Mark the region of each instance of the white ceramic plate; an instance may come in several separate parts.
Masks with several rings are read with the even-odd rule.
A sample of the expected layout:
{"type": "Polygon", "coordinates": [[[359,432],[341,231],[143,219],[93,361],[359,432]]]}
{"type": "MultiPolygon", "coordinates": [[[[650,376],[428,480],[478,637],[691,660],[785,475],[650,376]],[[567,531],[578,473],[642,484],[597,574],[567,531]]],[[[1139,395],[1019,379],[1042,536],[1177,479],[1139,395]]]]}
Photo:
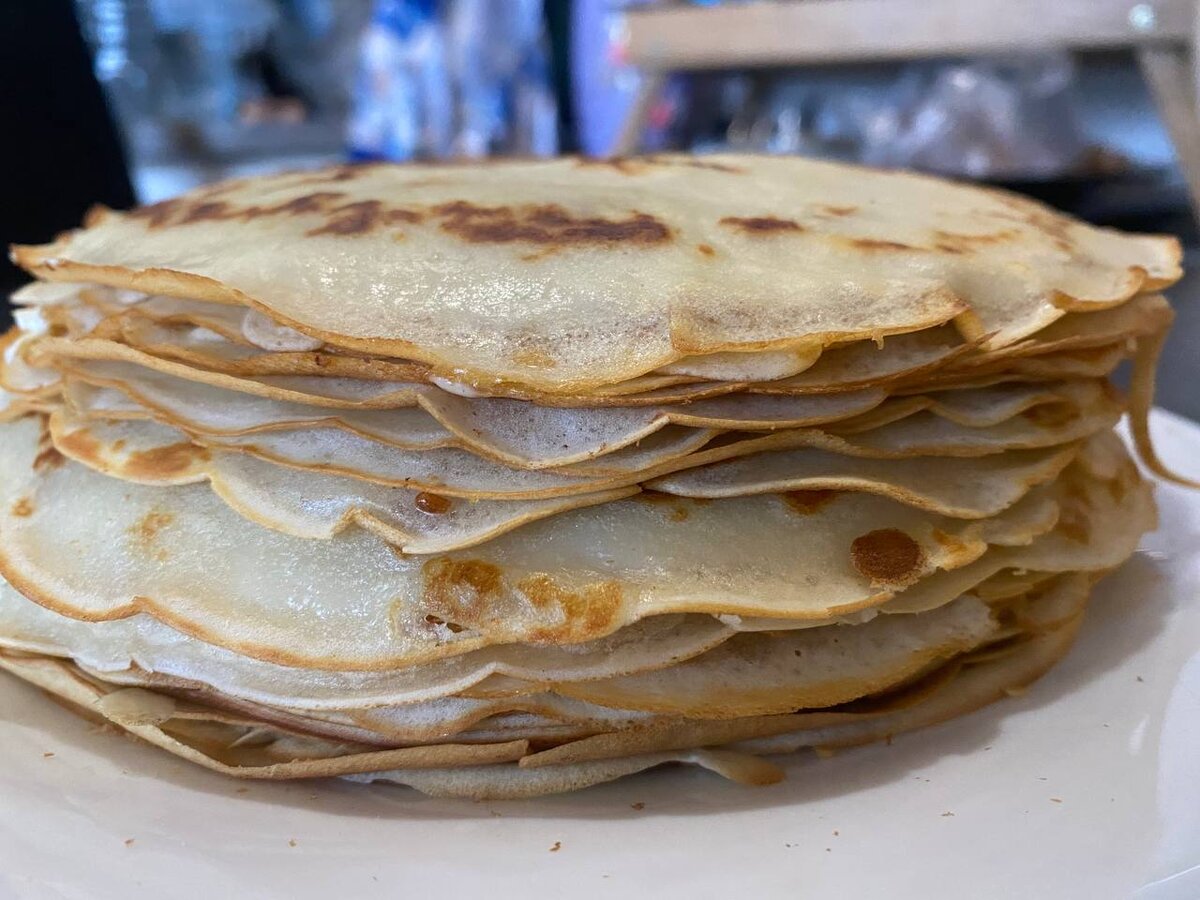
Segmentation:
{"type": "MultiPolygon", "coordinates": [[[[670,897],[1009,898],[1195,900],[1200,887],[1200,493],[1164,486],[1159,491],[1163,525],[1134,560],[1100,587],[1079,642],[1064,663],[1023,695],[941,726],[824,760],[806,754],[787,762],[789,781],[771,788],[746,789],[699,771],[662,769],[572,795],[536,801],[478,804],[428,799],[406,789],[341,783],[239,784],[92,727],[12,679],[0,680],[0,898],[260,898],[489,897],[670,897]]],[[[1200,471],[1200,427],[1161,413],[1154,422],[1163,456],[1181,470],[1200,471]]]]}

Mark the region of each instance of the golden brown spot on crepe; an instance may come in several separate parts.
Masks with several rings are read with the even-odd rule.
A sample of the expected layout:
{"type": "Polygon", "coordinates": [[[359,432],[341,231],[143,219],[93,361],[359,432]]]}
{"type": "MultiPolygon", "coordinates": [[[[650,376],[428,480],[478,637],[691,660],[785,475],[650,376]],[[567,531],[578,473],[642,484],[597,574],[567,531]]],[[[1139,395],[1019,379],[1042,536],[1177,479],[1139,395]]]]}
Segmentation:
{"type": "Polygon", "coordinates": [[[576,216],[557,204],[487,207],[460,200],[434,206],[432,212],[441,219],[440,229],[470,243],[527,243],[558,248],[583,245],[616,245],[650,246],[669,241],[673,233],[666,225],[654,217],[634,210],[625,219],[608,219],[600,217],[576,216]]]}
{"type": "Polygon", "coordinates": [[[179,224],[184,224],[208,220],[221,220],[233,218],[236,214],[230,204],[224,201],[209,201],[197,204],[187,209],[179,220],[179,224]]]}
{"type": "Polygon", "coordinates": [[[655,504],[663,504],[676,502],[679,498],[675,495],[663,492],[650,488],[645,488],[641,493],[634,495],[631,499],[641,502],[655,504]]]}
{"type": "Polygon", "coordinates": [[[445,622],[468,627],[476,627],[494,620],[504,612],[499,606],[503,591],[503,572],[498,566],[479,560],[458,560],[447,557],[439,557],[425,563],[422,569],[424,580],[422,600],[425,611],[445,622]]]}
{"type": "Polygon", "coordinates": [[[424,214],[416,210],[401,208],[386,209],[382,214],[383,224],[392,224],[403,223],[414,224],[424,221],[424,214]]]}
{"type": "Polygon", "coordinates": [[[1070,224],[1069,220],[1046,209],[1029,199],[1000,192],[995,192],[994,197],[999,203],[1009,209],[1011,213],[993,213],[994,217],[1006,219],[1030,226],[1044,235],[1060,250],[1066,253],[1074,253],[1075,247],[1070,235],[1070,224]]]}
{"type": "Polygon", "coordinates": [[[146,220],[147,227],[152,229],[173,224],[188,224],[206,221],[248,221],[269,216],[310,214],[327,210],[331,204],[345,196],[343,192],[326,191],[307,194],[292,198],[271,206],[250,205],[239,206],[224,200],[177,198],[130,211],[130,218],[146,220]]]}
{"type": "MultiPolygon", "coordinates": [[[[669,516],[671,521],[680,522],[685,521],[690,517],[690,512],[684,502],[678,496],[647,488],[630,499],[645,503],[654,504],[673,504],[674,506],[669,516]]],[[[690,501],[696,504],[700,501],[690,501]]]]}
{"type": "Polygon", "coordinates": [[[968,248],[992,244],[1002,244],[1020,238],[1021,233],[1014,228],[1005,228],[997,232],[991,232],[984,234],[967,234],[959,232],[945,232],[940,228],[934,228],[934,237],[942,244],[968,249],[968,248]]]}
{"type": "Polygon", "coordinates": [[[184,204],[186,202],[181,198],[172,198],[145,206],[135,208],[127,213],[128,217],[134,219],[144,219],[149,229],[165,226],[184,204]]]}
{"type": "Polygon", "coordinates": [[[793,220],[780,218],[773,216],[762,216],[758,217],[725,217],[719,220],[719,224],[745,232],[752,235],[761,235],[787,232],[798,233],[806,230],[801,224],[793,220]]]}
{"type": "Polygon", "coordinates": [[[164,548],[154,546],[160,532],[174,521],[174,514],[153,510],[147,513],[136,523],[128,529],[128,533],[137,547],[144,553],[151,556],[159,561],[164,561],[170,556],[164,548]]]}
{"type": "Polygon", "coordinates": [[[351,235],[368,233],[376,228],[381,220],[383,205],[380,200],[368,200],[344,204],[331,210],[331,217],[324,225],[305,231],[306,236],[331,235],[351,235]]]}
{"type": "Polygon", "coordinates": [[[514,362],[520,365],[535,368],[552,368],[557,364],[555,359],[544,351],[536,349],[524,349],[516,352],[513,356],[514,362]]]}
{"type": "Polygon", "coordinates": [[[61,337],[69,334],[74,323],[71,318],[71,312],[65,307],[55,306],[41,308],[42,314],[49,324],[49,332],[52,336],[61,337]]]}
{"type": "Polygon", "coordinates": [[[1022,232],[1010,228],[995,232],[978,234],[964,233],[934,229],[933,234],[938,248],[947,252],[958,253],[968,252],[978,246],[994,245],[1011,241],[1020,237],[1022,232]]]}
{"type": "MultiPolygon", "coordinates": [[[[404,208],[387,208],[381,200],[372,199],[341,204],[333,207],[323,204],[319,210],[327,213],[329,217],[326,222],[305,232],[306,236],[333,235],[353,235],[369,233],[379,228],[400,223],[418,223],[424,218],[420,212],[404,208]]],[[[311,195],[339,198],[345,195],[338,193],[329,193],[324,195],[311,195]]]]}
{"type": "Polygon", "coordinates": [[[127,473],[152,478],[170,477],[188,471],[194,463],[208,460],[211,456],[207,449],[188,442],[182,442],[129,454],[124,469],[127,473]]]}
{"type": "Polygon", "coordinates": [[[609,632],[621,606],[622,592],[619,581],[605,581],[586,585],[578,590],[570,590],[560,585],[547,575],[538,573],[523,580],[516,586],[539,612],[557,612],[562,618],[561,624],[535,629],[530,632],[529,641],[536,642],[569,640],[577,641],[609,632]]]}
{"type": "Polygon", "coordinates": [[[42,473],[60,467],[65,461],[65,457],[54,447],[49,445],[40,449],[33,462],[32,467],[35,472],[42,473]]]}
{"type": "Polygon", "coordinates": [[[1080,412],[1073,406],[1064,402],[1054,402],[1035,406],[1021,412],[1021,416],[1039,427],[1048,428],[1055,428],[1064,426],[1080,418],[1080,412]]]}
{"type": "Polygon", "coordinates": [[[856,570],[874,584],[904,584],[915,579],[924,560],[924,554],[919,544],[911,536],[898,529],[891,528],[876,530],[860,536],[853,541],[851,547],[851,560],[856,570]]]}
{"type": "Polygon", "coordinates": [[[30,497],[20,497],[11,505],[10,512],[12,516],[21,518],[28,517],[34,513],[35,507],[30,497]]]}
{"type": "Polygon", "coordinates": [[[100,462],[103,455],[100,443],[86,430],[79,430],[61,435],[58,440],[58,444],[65,451],[75,458],[96,463],[100,462]]]}
{"type": "Polygon", "coordinates": [[[708,257],[712,257],[716,255],[716,250],[710,245],[705,243],[701,243],[696,246],[697,251],[701,254],[708,257]]]}
{"type": "Polygon", "coordinates": [[[269,216],[310,214],[322,211],[332,202],[344,196],[341,192],[316,192],[287,200],[273,206],[264,207],[256,205],[238,208],[225,201],[217,201],[198,204],[185,212],[179,224],[207,220],[221,221],[234,219],[248,221],[269,216]]]}
{"type": "Polygon", "coordinates": [[[173,522],[174,516],[169,513],[151,510],[134,525],[132,530],[136,531],[139,537],[149,540],[156,538],[159,532],[173,522]]]}
{"type": "Polygon", "coordinates": [[[281,203],[273,207],[259,208],[251,206],[243,213],[243,217],[248,218],[265,215],[289,214],[293,215],[320,212],[327,208],[330,203],[345,197],[344,192],[326,191],[304,195],[281,203]]]}
{"type": "Polygon", "coordinates": [[[418,510],[431,515],[441,515],[449,512],[453,504],[450,498],[438,494],[427,492],[419,492],[414,500],[414,504],[418,510]]]}
{"type": "Polygon", "coordinates": [[[852,205],[846,205],[842,206],[836,205],[823,205],[819,208],[822,213],[827,215],[841,217],[848,216],[858,211],[859,207],[852,205]]]}
{"type": "Polygon", "coordinates": [[[870,238],[851,237],[846,240],[853,248],[869,251],[911,251],[925,249],[920,247],[900,242],[870,238]]]}
{"type": "Polygon", "coordinates": [[[785,503],[795,512],[802,515],[809,515],[815,513],[830,503],[842,492],[838,490],[817,490],[798,490],[785,492],[780,495],[785,503]]]}

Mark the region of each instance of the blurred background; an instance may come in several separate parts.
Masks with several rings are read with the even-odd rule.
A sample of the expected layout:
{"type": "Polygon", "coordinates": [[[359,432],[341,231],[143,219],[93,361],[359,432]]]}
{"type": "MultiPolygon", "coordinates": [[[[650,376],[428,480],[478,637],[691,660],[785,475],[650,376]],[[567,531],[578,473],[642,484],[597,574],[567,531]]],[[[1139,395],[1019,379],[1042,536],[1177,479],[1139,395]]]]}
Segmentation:
{"type": "MultiPolygon", "coordinates": [[[[161,199],[208,180],[347,160],[618,154],[663,149],[793,154],[917,169],[1009,187],[1100,224],[1180,234],[1193,267],[1200,270],[1194,197],[1200,197],[1200,120],[1192,43],[1199,30],[1195,0],[1054,0],[729,0],[722,2],[583,0],[0,0],[0,114],[5,122],[5,202],[0,205],[0,240],[38,242],[74,225],[93,201],[120,208],[161,199]]],[[[1181,318],[1164,363],[1160,402],[1200,419],[1200,392],[1188,389],[1200,358],[1199,276],[1172,292],[1181,318]]],[[[0,272],[6,291],[22,280],[11,266],[0,272]]]]}

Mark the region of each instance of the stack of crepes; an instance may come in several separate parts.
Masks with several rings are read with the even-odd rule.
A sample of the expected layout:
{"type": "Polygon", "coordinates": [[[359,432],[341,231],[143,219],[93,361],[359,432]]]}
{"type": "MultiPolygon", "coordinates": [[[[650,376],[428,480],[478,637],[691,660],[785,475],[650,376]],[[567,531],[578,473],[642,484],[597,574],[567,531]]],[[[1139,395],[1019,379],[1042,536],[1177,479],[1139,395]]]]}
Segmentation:
{"type": "Polygon", "coordinates": [[[39,280],[16,294],[18,328],[7,337],[0,467],[0,665],[92,715],[211,769],[254,778],[339,776],[399,782],[433,794],[504,798],[573,789],[669,762],[693,763],[750,784],[780,778],[771,754],[867,743],[972,710],[1032,681],[1067,651],[1093,583],[1128,557],[1156,517],[1150,489],[1113,430],[1127,403],[1107,378],[1123,359],[1138,357],[1128,405],[1144,454],[1153,360],[1172,313],[1157,291],[1180,277],[1177,242],[1094,228],[1016,196],[925,178],[794,159],[667,156],[600,163],[571,160],[468,166],[354,166],[224,183],[128,213],[93,211],[83,229],[13,254],[39,280]]]}

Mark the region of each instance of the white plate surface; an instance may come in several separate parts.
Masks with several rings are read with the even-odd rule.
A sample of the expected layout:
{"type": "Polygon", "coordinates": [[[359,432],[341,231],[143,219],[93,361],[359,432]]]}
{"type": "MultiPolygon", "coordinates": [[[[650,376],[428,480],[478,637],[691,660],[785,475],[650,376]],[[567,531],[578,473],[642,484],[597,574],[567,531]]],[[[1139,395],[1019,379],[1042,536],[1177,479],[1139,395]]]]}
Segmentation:
{"type": "MultiPolygon", "coordinates": [[[[572,795],[533,801],[480,804],[429,799],[407,789],[342,783],[244,784],[213,775],[117,736],[97,731],[17,681],[0,676],[0,898],[277,898],[472,897],[580,897],[1001,898],[1192,900],[1200,895],[1200,493],[1160,485],[1161,526],[1134,560],[1100,586],[1078,643],[1064,662],[1025,694],[945,725],[824,760],[807,755],[788,760],[785,784],[761,789],[742,788],[700,771],[662,769],[572,795]]],[[[1200,472],[1200,427],[1160,412],[1154,423],[1162,455],[1180,470],[1200,472]]]]}

